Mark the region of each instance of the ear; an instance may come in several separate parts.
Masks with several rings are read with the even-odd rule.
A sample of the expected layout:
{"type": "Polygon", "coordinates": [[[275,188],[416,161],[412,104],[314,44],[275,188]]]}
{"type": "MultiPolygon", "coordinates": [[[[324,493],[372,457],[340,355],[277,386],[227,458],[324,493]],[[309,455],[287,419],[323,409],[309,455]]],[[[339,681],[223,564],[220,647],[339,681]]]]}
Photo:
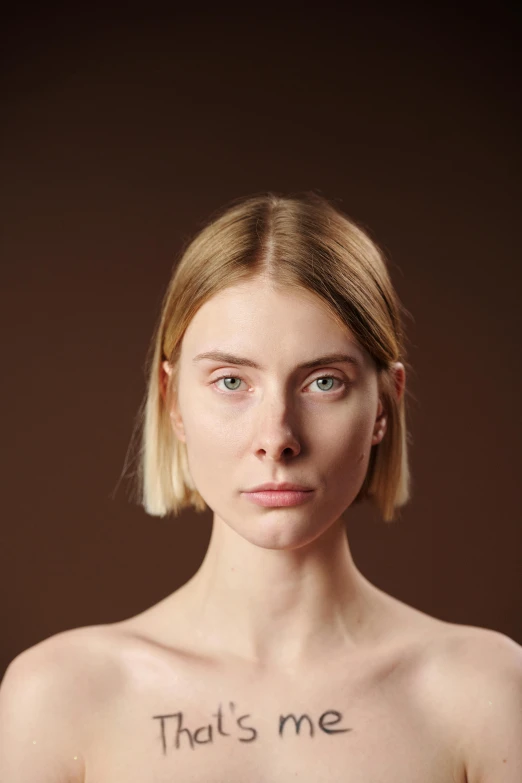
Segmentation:
{"type": "MultiPolygon", "coordinates": [[[[174,432],[177,438],[183,442],[186,442],[184,428],[181,416],[173,394],[170,401],[168,412],[174,432]]],[[[160,370],[160,380],[159,378],[160,391],[164,405],[167,405],[167,396],[168,386],[172,378],[173,369],[168,360],[164,360],[161,365],[160,370]]]]}
{"type": "Polygon", "coordinates": [[[160,394],[165,405],[166,400],[168,384],[170,380],[172,372],[172,368],[167,360],[163,360],[160,367],[159,380],[160,394]]]}
{"type": "MultiPolygon", "coordinates": [[[[381,394],[379,396],[378,409],[372,437],[371,445],[375,445],[381,442],[386,432],[387,424],[387,415],[381,394]]],[[[394,383],[394,389],[397,402],[402,398],[405,388],[405,370],[404,366],[401,362],[397,362],[392,365],[391,369],[394,383]]]]}

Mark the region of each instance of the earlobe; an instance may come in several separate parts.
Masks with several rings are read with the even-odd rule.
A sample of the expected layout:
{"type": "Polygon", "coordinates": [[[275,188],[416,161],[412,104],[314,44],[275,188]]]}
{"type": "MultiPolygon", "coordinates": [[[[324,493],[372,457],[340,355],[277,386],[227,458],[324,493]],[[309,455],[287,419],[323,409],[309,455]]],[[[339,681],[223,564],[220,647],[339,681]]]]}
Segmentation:
{"type": "Polygon", "coordinates": [[[185,442],[185,435],[183,423],[181,417],[175,411],[170,411],[169,415],[170,417],[172,427],[175,434],[177,438],[183,442],[185,442]]]}
{"type": "MultiPolygon", "coordinates": [[[[174,400],[171,400],[170,405],[169,416],[172,428],[177,438],[183,442],[185,442],[185,437],[184,428],[181,416],[177,408],[174,400]]],[[[168,384],[172,375],[172,366],[166,359],[161,363],[160,378],[160,388],[164,404],[167,405],[167,392],[168,384]]]]}
{"type": "Polygon", "coordinates": [[[375,420],[371,444],[374,445],[378,444],[382,439],[386,431],[386,413],[384,405],[382,400],[379,395],[377,415],[375,420]]]}
{"type": "MultiPolygon", "coordinates": [[[[387,427],[387,415],[381,398],[379,398],[379,404],[377,416],[375,422],[372,440],[372,446],[380,443],[384,437],[387,427]]],[[[405,389],[405,370],[404,365],[400,362],[395,362],[392,369],[394,382],[394,388],[397,401],[400,401],[405,389]]]]}
{"type": "Polygon", "coordinates": [[[161,396],[164,403],[166,402],[166,396],[167,392],[168,382],[170,378],[171,370],[168,360],[166,360],[161,363],[159,374],[159,387],[161,396]]]}
{"type": "Polygon", "coordinates": [[[400,362],[396,362],[394,365],[394,373],[395,390],[397,401],[400,401],[404,393],[405,388],[406,374],[404,365],[400,362]]]}
{"type": "Polygon", "coordinates": [[[161,376],[165,381],[170,380],[170,378],[172,374],[172,369],[173,369],[168,360],[164,360],[161,364],[162,372],[161,371],[161,376]]]}
{"type": "Polygon", "coordinates": [[[170,406],[168,411],[171,425],[174,433],[179,440],[185,443],[185,435],[183,421],[177,405],[177,402],[173,397],[170,402],[170,406]]]}
{"type": "Polygon", "coordinates": [[[381,442],[385,434],[386,430],[386,416],[383,412],[377,419],[374,427],[374,431],[372,439],[372,445],[375,445],[381,442]]]}

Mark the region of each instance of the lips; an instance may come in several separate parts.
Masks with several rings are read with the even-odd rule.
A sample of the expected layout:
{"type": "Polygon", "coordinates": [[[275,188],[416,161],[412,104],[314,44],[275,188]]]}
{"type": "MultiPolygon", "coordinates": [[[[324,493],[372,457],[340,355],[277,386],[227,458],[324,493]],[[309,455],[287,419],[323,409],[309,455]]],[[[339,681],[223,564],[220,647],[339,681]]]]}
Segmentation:
{"type": "Polygon", "coordinates": [[[244,491],[249,492],[278,491],[310,491],[313,489],[308,486],[289,482],[276,483],[272,481],[267,483],[256,486],[244,491]]]}
{"type": "Polygon", "coordinates": [[[250,491],[243,493],[246,499],[250,502],[260,506],[275,508],[287,507],[300,505],[310,500],[314,495],[314,491],[309,489],[307,490],[271,490],[263,489],[259,491],[250,491]]]}

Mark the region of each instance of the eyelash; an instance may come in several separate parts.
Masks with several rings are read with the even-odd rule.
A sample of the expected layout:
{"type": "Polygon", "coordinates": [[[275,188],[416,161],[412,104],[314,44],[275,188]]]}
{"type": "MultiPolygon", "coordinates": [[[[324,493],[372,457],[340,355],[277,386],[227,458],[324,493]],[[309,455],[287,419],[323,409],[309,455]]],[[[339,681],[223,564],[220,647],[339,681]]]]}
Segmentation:
{"type": "MultiPolygon", "coordinates": [[[[350,382],[335,375],[326,373],[313,379],[310,383],[326,378],[331,378],[337,381],[342,384],[342,387],[347,388],[350,384],[350,382]]],[[[213,381],[211,385],[215,385],[219,381],[224,379],[228,379],[243,380],[240,376],[228,374],[217,378],[213,381]]],[[[228,389],[226,391],[218,390],[222,393],[227,394],[234,394],[239,390],[232,390],[228,389]]],[[[333,393],[334,390],[329,390],[325,393],[333,393]]]]}

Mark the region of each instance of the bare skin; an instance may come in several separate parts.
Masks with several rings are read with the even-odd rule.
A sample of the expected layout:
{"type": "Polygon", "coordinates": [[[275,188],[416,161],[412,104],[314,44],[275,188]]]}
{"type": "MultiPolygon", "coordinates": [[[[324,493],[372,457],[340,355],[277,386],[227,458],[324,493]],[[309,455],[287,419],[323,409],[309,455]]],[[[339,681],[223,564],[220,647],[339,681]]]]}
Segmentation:
{"type": "Polygon", "coordinates": [[[195,642],[181,590],[142,614],[116,624],[76,629],[58,634],[25,651],[12,663],[0,690],[0,778],[3,783],[142,783],[147,780],[159,783],[284,783],[293,779],[311,783],[386,781],[392,783],[519,783],[522,764],[520,741],[522,727],[520,646],[500,633],[483,629],[442,623],[368,586],[381,619],[349,655],[334,653],[306,668],[265,668],[230,653],[217,655],[195,642]]]}
{"type": "MultiPolygon", "coordinates": [[[[515,783],[522,769],[520,750],[522,674],[522,649],[501,633],[441,622],[387,595],[369,582],[353,562],[341,514],[351,505],[365,476],[371,448],[385,438],[387,419],[372,361],[349,333],[341,328],[311,295],[277,292],[260,280],[227,290],[207,302],[194,317],[183,339],[179,391],[169,410],[175,435],[185,442],[194,482],[214,512],[212,537],[203,563],[190,581],[149,610],[119,623],[67,631],[37,645],[14,660],[0,692],[0,747],[7,749],[0,761],[1,783],[64,781],[231,783],[341,782],[515,783]],[[243,491],[265,481],[296,481],[312,488],[310,499],[297,506],[265,508],[252,504],[243,491]],[[261,368],[194,357],[215,348],[253,359],[261,368]],[[297,369],[301,363],[331,353],[351,355],[355,360],[297,369]],[[324,389],[322,382],[330,372],[337,378],[324,389]]],[[[405,368],[399,362],[395,367],[396,395],[404,394],[405,368]]],[[[172,368],[163,364],[163,394],[167,390],[172,368]]]]}

